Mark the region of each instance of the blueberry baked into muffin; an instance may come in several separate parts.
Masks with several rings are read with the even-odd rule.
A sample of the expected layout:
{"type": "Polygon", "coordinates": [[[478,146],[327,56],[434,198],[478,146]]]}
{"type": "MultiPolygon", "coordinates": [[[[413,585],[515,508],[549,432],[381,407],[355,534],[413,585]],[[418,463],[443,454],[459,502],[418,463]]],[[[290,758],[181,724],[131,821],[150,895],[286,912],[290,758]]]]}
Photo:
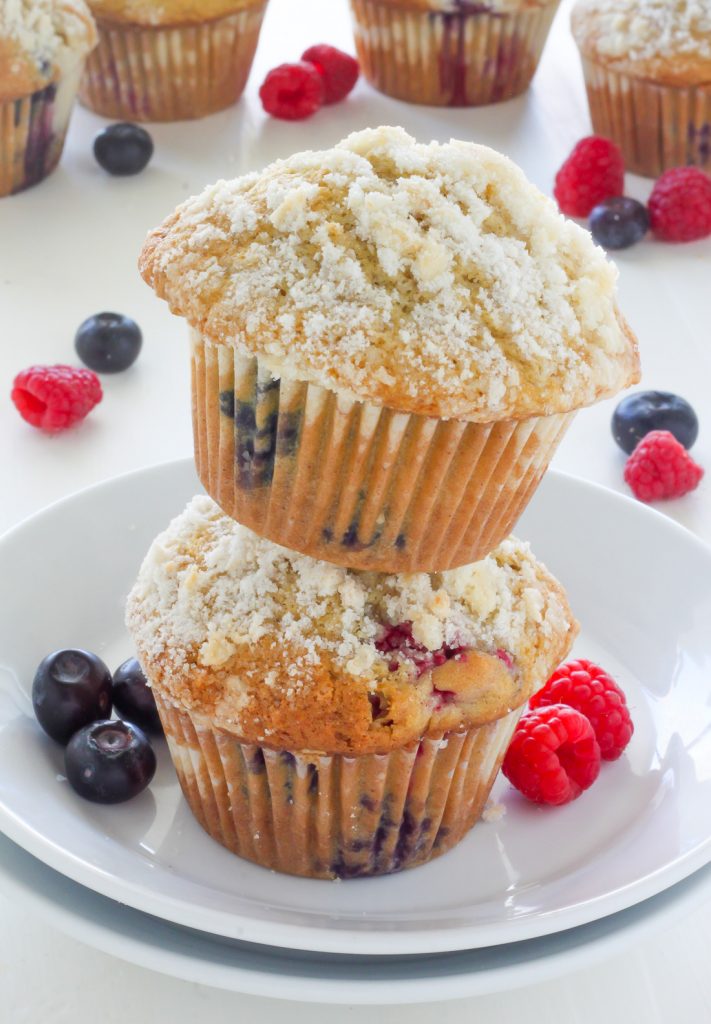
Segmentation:
{"type": "Polygon", "coordinates": [[[89,62],[81,84],[80,97],[85,105],[106,117],[135,121],[170,121],[199,118],[235,104],[243,92],[254,57],[267,0],[88,0],[98,25],[99,45],[89,62]]]}
{"type": "Polygon", "coordinates": [[[281,548],[233,521],[207,496],[198,496],[152,544],[127,603],[127,621],[141,664],[152,687],[183,792],[197,819],[212,837],[243,858],[288,873],[323,878],[383,874],[422,863],[454,846],[478,819],[525,701],[567,653],[578,630],[561,587],[522,543],[510,537],[481,562],[436,574],[383,574],[345,569],[281,548]]]}
{"type": "Polygon", "coordinates": [[[60,159],[84,61],[96,42],[96,29],[88,8],[82,0],[4,0],[0,6],[0,197],[20,191],[40,182],[54,170],[60,159]]]}
{"type": "Polygon", "coordinates": [[[711,0],[579,0],[572,14],[573,32],[581,54],[594,132],[611,139],[621,147],[628,170],[653,178],[668,169],[689,164],[711,167],[711,0]]]}
{"type": "Polygon", "coordinates": [[[471,562],[488,554],[511,530],[536,488],[576,409],[612,395],[639,378],[637,344],[617,307],[616,270],[581,227],[565,219],[509,159],[483,146],[461,142],[421,145],[397,127],[357,132],[329,151],[301,153],[240,179],[219,182],[180,206],[147,240],[139,262],[144,278],[192,328],[193,413],[197,469],[205,488],[229,515],[277,543],[349,567],[387,571],[435,571],[471,562]]]}

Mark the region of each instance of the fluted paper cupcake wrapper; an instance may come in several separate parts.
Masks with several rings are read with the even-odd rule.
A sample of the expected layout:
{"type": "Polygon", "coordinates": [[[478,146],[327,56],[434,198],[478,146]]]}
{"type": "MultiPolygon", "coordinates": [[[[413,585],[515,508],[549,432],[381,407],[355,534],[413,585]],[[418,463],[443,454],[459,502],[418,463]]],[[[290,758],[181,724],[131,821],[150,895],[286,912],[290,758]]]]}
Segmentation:
{"type": "Polygon", "coordinates": [[[81,69],[81,64],[65,74],[62,79],[26,97],[0,102],[0,196],[18,192],[39,183],[55,169],[61,157],[71,114],[79,83],[81,69]]]}
{"type": "Polygon", "coordinates": [[[385,874],[420,865],[454,847],[473,826],[481,814],[522,709],[514,710],[499,721],[463,732],[422,739],[388,754],[351,756],[273,750],[241,741],[233,734],[179,708],[154,690],[173,762],[186,800],[197,820],[212,838],[239,856],[283,873],[318,878],[345,878],[385,874]]]}
{"type": "Polygon", "coordinates": [[[593,61],[583,58],[583,67],[594,133],[613,140],[619,145],[623,153],[627,170],[644,176],[656,178],[667,169],[691,164],[711,169],[711,83],[689,88],[663,85],[614,72],[593,61]]]}
{"type": "Polygon", "coordinates": [[[339,395],[321,387],[288,379],[276,380],[257,358],[241,355],[228,346],[215,346],[193,337],[193,410],[196,466],[204,487],[227,514],[274,542],[317,558],[354,568],[391,572],[440,571],[483,558],[510,533],[534,492],[574,414],[477,424],[401,413],[339,395]]]}
{"type": "Polygon", "coordinates": [[[80,90],[81,102],[107,118],[147,121],[172,121],[198,118],[225,108],[236,102],[243,92],[257,45],[266,1],[254,5],[227,16],[191,26],[151,27],[124,25],[98,19],[99,43],[88,59],[80,90]]]}
{"type": "Polygon", "coordinates": [[[485,11],[455,12],[411,10],[379,0],[351,0],[356,46],[364,74],[375,88],[393,97],[416,103],[443,106],[472,106],[494,103],[515,97],[527,89],[538,65],[557,7],[555,2],[515,13],[496,14],[485,11]]]}

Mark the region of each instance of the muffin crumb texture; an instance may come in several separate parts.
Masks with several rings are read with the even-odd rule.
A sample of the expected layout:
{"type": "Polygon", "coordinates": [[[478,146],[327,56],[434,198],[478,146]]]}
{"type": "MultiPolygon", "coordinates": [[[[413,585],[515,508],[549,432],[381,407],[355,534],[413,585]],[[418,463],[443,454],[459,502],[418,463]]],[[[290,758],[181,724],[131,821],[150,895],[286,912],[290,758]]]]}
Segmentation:
{"type": "Polygon", "coordinates": [[[87,5],[81,0],[4,0],[0,7],[0,100],[16,98],[40,89],[56,80],[90,51],[96,43],[96,29],[87,5]]]}
{"type": "Polygon", "coordinates": [[[437,574],[388,575],[350,570],[302,556],[263,539],[225,515],[211,499],[199,495],[152,545],[128,602],[128,624],[147,675],[161,691],[192,711],[203,712],[248,740],[328,749],[351,741],[369,750],[383,749],[437,727],[444,730],[496,718],[524,702],[534,686],[541,685],[575,635],[575,625],[562,590],[521,541],[507,540],[482,562],[437,574]],[[335,738],[334,713],[345,727],[349,714],[359,721],[335,738]]]}
{"type": "Polygon", "coordinates": [[[401,129],[382,128],[355,133],[330,151],[302,153],[232,182],[221,181],[181,206],[146,242],[140,264],[145,279],[208,340],[261,355],[276,377],[290,376],[408,412],[480,421],[567,411],[613,393],[637,378],[637,348],[616,307],[616,270],[581,228],[564,218],[509,159],[485,147],[465,142],[419,145],[401,129]]]}

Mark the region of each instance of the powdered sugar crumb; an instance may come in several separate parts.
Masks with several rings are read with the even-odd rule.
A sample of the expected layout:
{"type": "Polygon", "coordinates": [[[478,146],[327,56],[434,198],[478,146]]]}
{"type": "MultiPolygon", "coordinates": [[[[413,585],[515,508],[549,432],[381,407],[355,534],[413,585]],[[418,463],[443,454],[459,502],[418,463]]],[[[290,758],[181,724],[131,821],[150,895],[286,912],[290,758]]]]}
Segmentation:
{"type": "Polygon", "coordinates": [[[492,802],[490,799],[487,803],[481,816],[482,820],[487,823],[492,824],[500,822],[505,816],[507,812],[507,806],[500,802],[492,802]]]}

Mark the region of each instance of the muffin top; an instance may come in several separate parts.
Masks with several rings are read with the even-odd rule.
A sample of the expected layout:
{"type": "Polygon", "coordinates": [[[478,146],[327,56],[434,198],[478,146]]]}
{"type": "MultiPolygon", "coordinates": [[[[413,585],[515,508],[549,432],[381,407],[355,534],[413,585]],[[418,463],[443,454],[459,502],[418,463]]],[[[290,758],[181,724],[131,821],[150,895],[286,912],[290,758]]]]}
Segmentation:
{"type": "Polygon", "coordinates": [[[200,23],[231,14],[244,8],[261,4],[261,0],[88,0],[93,13],[99,18],[116,23],[126,23],[144,26],[186,25],[200,23]]]}
{"type": "Polygon", "coordinates": [[[711,0],[579,0],[572,14],[572,27],[577,42],[584,55],[622,73],[653,80],[670,85],[695,85],[711,82],[711,0]]]}
{"type": "Polygon", "coordinates": [[[356,132],[330,151],[301,153],[234,181],[221,181],[180,206],[146,241],[139,264],[144,278],[209,341],[258,354],[276,378],[285,375],[402,411],[482,422],[569,410],[612,394],[638,378],[638,350],[616,307],[616,270],[583,229],[564,218],[509,159],[484,146],[463,142],[418,144],[399,127],[356,132]]]}
{"type": "Polygon", "coordinates": [[[0,101],[15,99],[42,89],[57,80],[96,45],[96,29],[88,8],[82,0],[3,0],[0,4],[0,101]]]}
{"type": "Polygon", "coordinates": [[[557,5],[561,0],[489,0],[485,2],[479,3],[474,0],[383,0],[387,5],[404,8],[410,10],[439,11],[447,13],[472,14],[490,14],[494,16],[557,5]]]}
{"type": "Polygon", "coordinates": [[[198,496],[152,545],[128,600],[127,620],[140,660],[150,680],[166,698],[238,734],[243,739],[279,748],[362,753],[388,750],[429,733],[440,733],[494,720],[523,703],[566,653],[577,630],[563,591],[523,543],[510,538],[482,562],[437,574],[390,575],[349,570],[301,555],[263,539],[225,515],[209,497],[198,496]]]}

